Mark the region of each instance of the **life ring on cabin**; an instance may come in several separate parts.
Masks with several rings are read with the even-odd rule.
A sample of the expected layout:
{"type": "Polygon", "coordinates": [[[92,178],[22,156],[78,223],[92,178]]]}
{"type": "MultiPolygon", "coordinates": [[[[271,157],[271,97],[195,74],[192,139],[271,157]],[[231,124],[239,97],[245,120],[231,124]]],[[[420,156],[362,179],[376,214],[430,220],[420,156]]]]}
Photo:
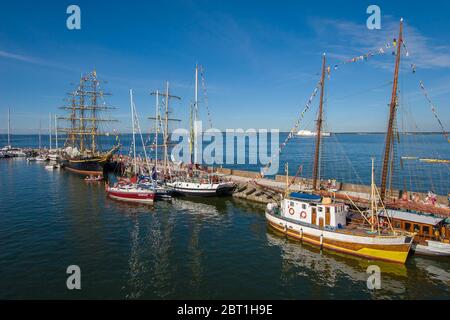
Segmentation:
{"type": "Polygon", "coordinates": [[[307,213],[304,211],[302,211],[300,215],[300,216],[302,219],[306,219],[307,217],[307,213]]]}
{"type": "Polygon", "coordinates": [[[290,208],[289,210],[289,214],[292,215],[296,214],[295,213],[295,212],[294,208],[290,208]]]}

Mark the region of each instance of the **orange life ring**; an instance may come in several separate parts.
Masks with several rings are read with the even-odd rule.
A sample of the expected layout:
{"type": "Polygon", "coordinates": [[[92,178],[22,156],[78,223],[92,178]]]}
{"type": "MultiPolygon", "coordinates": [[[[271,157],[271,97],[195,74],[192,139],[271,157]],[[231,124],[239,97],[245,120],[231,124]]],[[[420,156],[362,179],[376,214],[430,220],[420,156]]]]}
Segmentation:
{"type": "Polygon", "coordinates": [[[307,213],[304,211],[302,211],[300,215],[300,216],[302,219],[306,219],[307,217],[307,213]]]}
{"type": "Polygon", "coordinates": [[[295,212],[294,208],[290,208],[289,211],[290,214],[293,215],[295,214],[295,212]]]}

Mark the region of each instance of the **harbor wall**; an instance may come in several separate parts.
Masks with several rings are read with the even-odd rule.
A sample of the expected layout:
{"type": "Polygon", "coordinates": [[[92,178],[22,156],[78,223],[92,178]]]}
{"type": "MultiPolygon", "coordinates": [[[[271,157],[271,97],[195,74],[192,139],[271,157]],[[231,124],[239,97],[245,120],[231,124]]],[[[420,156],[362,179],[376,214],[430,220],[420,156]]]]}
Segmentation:
{"type": "MultiPolygon", "coordinates": [[[[259,178],[259,173],[252,171],[239,170],[224,168],[216,168],[216,171],[222,174],[253,179],[259,178]]],[[[371,190],[371,187],[367,185],[354,184],[348,183],[339,183],[339,191],[370,194],[371,190]]],[[[312,185],[312,179],[296,177],[294,183],[300,183],[308,185],[312,185]]],[[[448,205],[448,200],[447,196],[443,195],[437,195],[437,202],[444,205],[448,205]]],[[[273,180],[280,183],[286,183],[286,175],[276,175],[273,180]]],[[[416,192],[412,192],[417,195],[418,195],[420,199],[424,199],[428,196],[426,193],[416,192]]],[[[392,190],[392,196],[399,198],[400,196],[400,190],[392,190]]],[[[290,183],[294,178],[293,176],[288,177],[290,183]]],[[[325,183],[327,181],[321,181],[321,183],[325,183]]]]}

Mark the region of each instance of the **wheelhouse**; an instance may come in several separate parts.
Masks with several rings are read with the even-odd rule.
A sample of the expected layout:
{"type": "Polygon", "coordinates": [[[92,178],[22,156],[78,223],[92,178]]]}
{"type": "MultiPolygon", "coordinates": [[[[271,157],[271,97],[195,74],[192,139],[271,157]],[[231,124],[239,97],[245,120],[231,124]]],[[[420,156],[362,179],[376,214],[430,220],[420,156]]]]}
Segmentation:
{"type": "Polygon", "coordinates": [[[283,206],[284,206],[283,211],[285,217],[298,222],[309,224],[323,228],[336,229],[340,229],[346,227],[346,209],[344,204],[340,203],[333,203],[331,199],[307,194],[292,193],[288,198],[284,199],[283,206]]]}

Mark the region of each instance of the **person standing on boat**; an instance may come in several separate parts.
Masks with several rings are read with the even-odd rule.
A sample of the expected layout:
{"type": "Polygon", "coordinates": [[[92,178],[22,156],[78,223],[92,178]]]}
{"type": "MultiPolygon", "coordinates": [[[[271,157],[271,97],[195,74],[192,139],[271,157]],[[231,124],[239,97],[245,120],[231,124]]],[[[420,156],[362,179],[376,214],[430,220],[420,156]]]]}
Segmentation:
{"type": "Polygon", "coordinates": [[[155,166],[152,167],[151,176],[153,181],[156,181],[157,179],[157,171],[155,166]]]}

